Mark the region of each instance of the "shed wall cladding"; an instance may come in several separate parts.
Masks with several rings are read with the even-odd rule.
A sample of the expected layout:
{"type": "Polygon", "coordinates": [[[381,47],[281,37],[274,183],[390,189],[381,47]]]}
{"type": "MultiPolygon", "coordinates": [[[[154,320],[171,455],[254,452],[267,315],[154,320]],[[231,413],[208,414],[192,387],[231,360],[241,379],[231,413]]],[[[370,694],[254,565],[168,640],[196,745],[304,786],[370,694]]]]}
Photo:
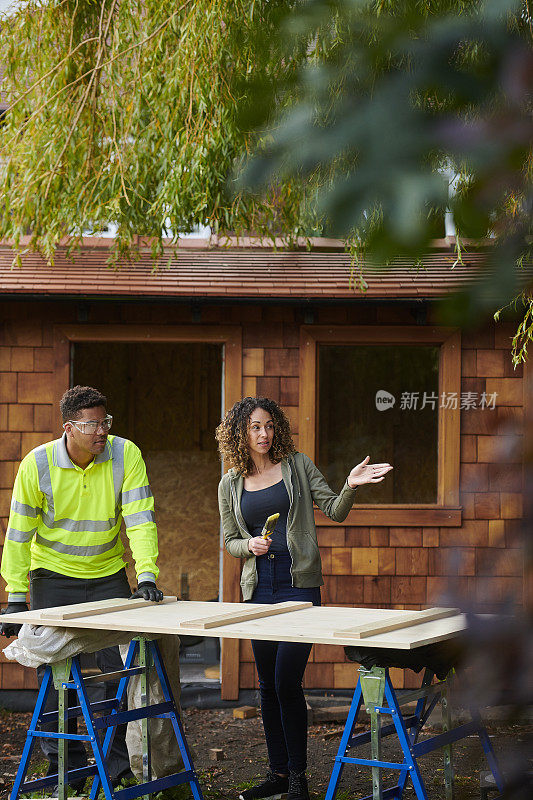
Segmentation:
{"type": "MultiPolygon", "coordinates": [[[[496,409],[472,409],[461,413],[460,443],[461,457],[460,484],[461,526],[368,527],[336,525],[318,528],[324,572],[323,602],[328,604],[418,609],[436,601],[452,589],[457,597],[487,611],[508,595],[521,603],[523,587],[522,553],[517,544],[523,500],[521,435],[524,411],[522,370],[512,368],[509,349],[513,325],[492,325],[477,333],[462,332],[461,392],[497,393],[496,409]]],[[[22,455],[53,437],[53,377],[54,371],[53,324],[79,323],[80,306],[74,302],[24,302],[2,303],[0,337],[0,517],[2,540],[6,529],[13,480],[22,455]]],[[[92,302],[82,306],[83,321],[93,324],[242,324],[243,395],[267,395],[280,402],[291,420],[297,448],[299,415],[300,327],[310,322],[309,313],[289,306],[217,305],[202,306],[200,314],[188,304],[117,304],[92,302]]],[[[327,325],[414,325],[414,317],[408,307],[348,305],[315,308],[313,323],[327,325]]],[[[354,665],[346,663],[342,647],[314,646],[305,678],[306,688],[352,688],[355,680],[354,665]]],[[[36,688],[35,672],[9,662],[0,654],[0,689],[36,688]]],[[[257,686],[250,642],[240,641],[240,688],[257,686]]],[[[417,678],[412,673],[392,670],[398,687],[416,684],[417,678]]],[[[2,584],[1,602],[6,600],[2,584]]]]}

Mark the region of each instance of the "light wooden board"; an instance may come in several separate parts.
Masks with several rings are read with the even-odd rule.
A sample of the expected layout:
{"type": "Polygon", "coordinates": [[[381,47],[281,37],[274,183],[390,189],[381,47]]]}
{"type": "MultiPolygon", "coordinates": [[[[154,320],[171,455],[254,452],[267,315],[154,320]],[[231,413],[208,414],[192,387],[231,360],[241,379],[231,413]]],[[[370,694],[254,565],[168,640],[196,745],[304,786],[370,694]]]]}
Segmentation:
{"type": "Polygon", "coordinates": [[[233,611],[223,614],[219,614],[208,618],[184,621],[180,624],[184,627],[199,628],[206,629],[272,616],[293,612],[313,606],[311,602],[292,602],[288,601],[279,604],[259,605],[254,604],[245,610],[233,611]]]}
{"type": "MultiPolygon", "coordinates": [[[[41,621],[63,620],[79,618],[89,616],[94,616],[117,611],[131,611],[140,608],[147,607],[154,604],[153,602],[140,598],[134,599],[109,599],[49,608],[39,610],[41,621]]],[[[166,603],[178,601],[176,596],[165,596],[161,602],[166,603]]]]}
{"type": "Polygon", "coordinates": [[[393,613],[391,617],[381,622],[366,623],[353,628],[339,631],[334,631],[333,636],[341,638],[353,638],[357,640],[367,638],[382,633],[411,627],[428,622],[455,616],[460,613],[459,609],[453,608],[432,608],[419,611],[405,611],[398,613],[393,613]]]}
{"type": "MultiPolygon", "coordinates": [[[[179,601],[162,605],[155,604],[132,611],[113,612],[92,616],[58,620],[46,620],[47,625],[66,628],[103,629],[149,634],[187,634],[234,639],[250,639],[342,645],[354,645],[354,638],[333,636],[333,632],[369,624],[384,623],[391,615],[391,609],[380,609],[313,606],[281,615],[221,625],[211,628],[194,627],[183,624],[196,620],[204,620],[215,616],[250,610],[250,604],[191,601],[179,601]]],[[[457,637],[466,627],[465,615],[456,615],[410,627],[378,634],[357,641],[358,647],[378,647],[407,650],[457,637]]],[[[43,624],[39,610],[10,615],[10,622],[18,623],[43,624]]]]}

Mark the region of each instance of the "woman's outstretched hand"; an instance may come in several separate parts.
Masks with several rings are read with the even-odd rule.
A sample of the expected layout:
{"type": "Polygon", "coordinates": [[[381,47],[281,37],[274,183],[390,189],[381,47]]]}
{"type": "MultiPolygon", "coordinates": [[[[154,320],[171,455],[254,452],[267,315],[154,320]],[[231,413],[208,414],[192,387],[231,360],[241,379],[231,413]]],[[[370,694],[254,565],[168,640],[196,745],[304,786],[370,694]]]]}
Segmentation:
{"type": "Polygon", "coordinates": [[[350,489],[364,484],[381,482],[389,471],[393,469],[392,465],[387,463],[369,464],[370,457],[368,456],[352,469],[347,479],[350,489]]]}
{"type": "Polygon", "coordinates": [[[254,537],[248,540],[248,549],[256,556],[264,555],[268,550],[272,542],[272,538],[265,538],[258,536],[259,537],[254,537]]]}

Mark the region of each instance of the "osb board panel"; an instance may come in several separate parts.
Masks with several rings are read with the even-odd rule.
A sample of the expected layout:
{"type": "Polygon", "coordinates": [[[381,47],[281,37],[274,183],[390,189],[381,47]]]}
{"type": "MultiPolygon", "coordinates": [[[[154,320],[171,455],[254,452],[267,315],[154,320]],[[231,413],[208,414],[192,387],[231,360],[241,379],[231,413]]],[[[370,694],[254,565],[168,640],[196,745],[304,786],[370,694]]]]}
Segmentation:
{"type": "MultiPolygon", "coordinates": [[[[219,531],[220,527],[217,498],[217,486],[220,479],[220,464],[213,454],[206,452],[161,451],[145,453],[149,481],[154,495],[159,548],[158,566],[160,571],[158,586],[166,594],[172,594],[192,600],[216,600],[219,592],[219,531]]],[[[135,571],[126,535],[122,533],[123,540],[127,548],[128,574],[131,585],[135,585],[135,571]]]]}
{"type": "MultiPolygon", "coordinates": [[[[49,622],[54,627],[67,627],[116,630],[148,633],[175,634],[185,633],[236,639],[257,639],[271,641],[287,641],[342,645],[354,644],[352,638],[333,637],[333,632],[357,625],[383,621],[391,616],[391,610],[385,609],[330,607],[314,607],[288,612],[281,617],[275,616],[206,629],[202,628],[184,627],[180,623],[241,610],[249,612],[250,606],[244,603],[177,602],[161,606],[157,605],[133,611],[124,611],[83,618],[63,620],[59,623],[49,622]]],[[[452,638],[460,634],[466,627],[466,618],[463,614],[458,616],[429,622],[416,626],[384,633],[358,641],[358,646],[370,646],[394,649],[410,649],[452,638]]],[[[12,622],[36,624],[40,611],[12,615],[12,622]]]]}

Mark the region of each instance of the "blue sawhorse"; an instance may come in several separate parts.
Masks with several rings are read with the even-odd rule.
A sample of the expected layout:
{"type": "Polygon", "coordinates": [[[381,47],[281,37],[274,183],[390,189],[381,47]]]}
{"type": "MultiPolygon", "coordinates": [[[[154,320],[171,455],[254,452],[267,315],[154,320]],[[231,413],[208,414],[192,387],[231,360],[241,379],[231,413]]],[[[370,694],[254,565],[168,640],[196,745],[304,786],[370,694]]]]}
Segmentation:
{"type": "Polygon", "coordinates": [[[334,800],[343,769],[346,764],[366,766],[372,769],[372,794],[363,800],[383,800],[390,798],[401,800],[404,789],[410,776],[418,800],[429,800],[417,761],[418,757],[439,748],[444,748],[444,772],[446,800],[453,800],[453,772],[451,756],[452,743],[473,734],[479,736],[487,761],[499,792],[497,798],[503,796],[504,784],[491,743],[477,709],[470,709],[472,721],[452,728],[447,679],[432,685],[434,673],[426,668],[421,688],[403,695],[400,703],[390,680],[388,668],[375,666],[370,669],[359,668],[360,677],[356,687],[328,786],[325,800],[334,800]],[[381,739],[394,734],[398,736],[403,756],[403,762],[383,761],[381,755],[381,739]],[[438,702],[442,711],[442,733],[419,742],[418,737],[438,702]],[[370,716],[370,730],[357,734],[353,733],[363,701],[370,716]],[[383,789],[381,775],[381,769],[399,770],[398,782],[392,787],[383,789]],[[348,755],[348,751],[357,746],[371,743],[371,759],[358,758],[348,755]],[[415,712],[407,717],[402,714],[401,705],[417,700],[415,712]],[[382,717],[388,717],[392,720],[382,726],[382,717]]]}
{"type": "Polygon", "coordinates": [[[57,785],[59,800],[65,800],[68,784],[93,776],[90,798],[95,800],[101,788],[107,800],[130,800],[141,795],[148,798],[150,794],[185,783],[189,783],[194,800],[204,800],[194,768],[181,721],[173,696],[157,642],[143,637],[136,637],[130,644],[123,671],[95,676],[94,680],[119,679],[116,697],[109,700],[91,703],[88,697],[86,684],[93,678],[83,678],[78,656],[47,667],[40,688],[19,767],[9,800],[18,800],[22,795],[57,785]],[[143,748],[143,783],[114,791],[109,777],[106,762],[117,726],[134,720],[141,720],[143,748]],[[149,726],[149,718],[170,718],[185,768],[172,775],[153,780],[151,772],[149,726]],[[58,739],[58,774],[29,781],[25,780],[35,741],[39,736],[58,739]],[[68,740],[87,741],[92,749],[96,764],[75,770],[68,770],[68,740]],[[141,675],[142,708],[121,710],[126,699],[129,680],[134,675],[141,675]],[[164,702],[150,704],[149,689],[149,670],[154,666],[163,691],[164,702]],[[83,717],[87,730],[87,735],[67,733],[68,718],[83,717]],[[52,682],[59,694],[58,711],[44,712],[45,704],[52,682]],[[79,705],[68,709],[67,693],[70,688],[76,691],[79,705]],[[57,723],[57,732],[39,730],[42,723],[57,723]],[[105,712],[95,718],[94,712],[105,712]],[[102,741],[99,735],[105,729],[102,741]]]}

